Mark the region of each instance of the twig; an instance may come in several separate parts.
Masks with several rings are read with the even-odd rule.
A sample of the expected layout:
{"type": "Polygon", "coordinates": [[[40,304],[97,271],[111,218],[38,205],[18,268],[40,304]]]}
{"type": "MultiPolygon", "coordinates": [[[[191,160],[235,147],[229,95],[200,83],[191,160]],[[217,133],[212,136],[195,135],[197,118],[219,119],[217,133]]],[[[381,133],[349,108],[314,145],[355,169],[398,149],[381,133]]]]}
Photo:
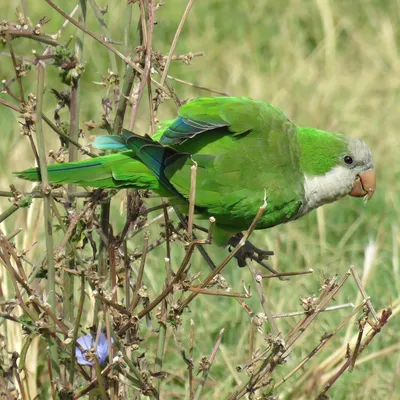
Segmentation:
{"type": "Polygon", "coordinates": [[[190,286],[186,289],[188,290],[197,293],[206,295],[221,296],[231,297],[242,298],[249,298],[252,296],[246,293],[230,292],[231,291],[214,290],[208,289],[195,286],[190,286]]]}
{"type": "MultiPolygon", "coordinates": [[[[347,303],[343,304],[334,306],[326,307],[320,310],[319,312],[324,312],[335,311],[341,309],[347,308],[354,307],[354,303],[347,303]]],[[[295,312],[290,312],[278,314],[273,315],[273,318],[284,318],[307,314],[307,311],[299,311],[295,312]]]]}
{"type": "MultiPolygon", "coordinates": [[[[44,84],[45,77],[44,64],[38,61],[37,68],[38,77],[37,82],[37,92],[36,96],[37,100],[36,108],[37,112],[36,130],[40,165],[40,172],[43,185],[43,194],[45,230],[47,257],[48,279],[48,300],[53,314],[56,314],[56,297],[55,274],[55,268],[53,254],[53,244],[52,219],[50,201],[50,191],[47,166],[44,140],[41,113],[42,115],[44,84]]],[[[58,358],[57,349],[53,343],[50,347],[50,353],[52,362],[58,365],[58,358]]],[[[55,324],[54,321],[51,325],[53,330],[55,329],[55,324]]]]}
{"type": "MultiPolygon", "coordinates": [[[[145,64],[140,83],[137,98],[132,106],[132,110],[128,130],[132,131],[134,126],[137,114],[138,109],[142,99],[145,87],[147,83],[148,77],[150,77],[151,63],[152,45],[154,22],[154,16],[155,10],[153,0],[149,0],[148,9],[148,24],[146,40],[146,49],[145,64]]],[[[140,0],[141,10],[144,10],[144,0],[140,0]]],[[[144,24],[144,18],[142,18],[142,24],[144,24]]]]}
{"type": "MultiPolygon", "coordinates": [[[[350,373],[351,372],[353,371],[356,360],[359,354],[359,351],[364,332],[365,326],[366,325],[368,321],[368,316],[369,310],[368,307],[366,311],[365,309],[363,314],[360,318],[358,323],[359,327],[359,331],[355,347],[353,353],[351,357],[351,361],[348,369],[350,373]]],[[[368,303],[368,299],[366,299],[366,303],[368,303]]]]}
{"type": "MultiPolygon", "coordinates": [[[[21,193],[20,192],[21,196],[29,196],[33,198],[43,198],[44,196],[42,192],[34,191],[31,192],[21,193]]],[[[85,198],[93,196],[93,192],[74,192],[72,193],[73,197],[85,198]]],[[[11,198],[15,196],[14,192],[8,191],[0,191],[0,197],[7,197],[11,198]]],[[[52,191],[52,197],[55,198],[63,198],[65,197],[65,193],[61,191],[62,192],[58,191],[54,190],[56,191],[52,191]]],[[[150,209],[150,207],[148,212],[154,211],[155,210],[150,209]]],[[[155,209],[159,209],[162,207],[158,207],[155,209]]],[[[146,213],[145,211],[143,214],[146,213]]]]}
{"type": "Polygon", "coordinates": [[[215,345],[208,359],[204,361],[205,366],[203,370],[202,377],[201,381],[198,386],[196,392],[194,399],[196,400],[200,399],[201,394],[208,376],[210,370],[221,342],[224,331],[222,328],[219,334],[215,345]]]}
{"type": "Polygon", "coordinates": [[[2,35],[9,35],[15,37],[22,37],[31,39],[51,46],[56,47],[60,44],[50,36],[43,34],[38,34],[34,33],[33,29],[17,29],[11,28],[4,31],[2,31],[2,35]]]}
{"type": "MultiPolygon", "coordinates": [[[[388,309],[382,311],[382,315],[377,324],[373,327],[372,332],[369,336],[364,342],[361,346],[357,355],[361,354],[370,343],[373,339],[381,330],[386,324],[391,315],[392,311],[389,307],[388,309]]],[[[351,358],[348,358],[346,361],[333,377],[327,382],[323,390],[319,394],[316,398],[322,398],[325,394],[332,386],[337,380],[346,370],[349,366],[351,362],[351,358]]]]}
{"type": "MultiPolygon", "coordinates": [[[[205,55],[206,54],[202,51],[198,52],[191,53],[193,52],[191,52],[187,54],[176,55],[172,55],[171,60],[172,61],[179,61],[177,60],[185,61],[189,61],[193,58],[197,57],[201,57],[205,55]]],[[[163,57],[166,59],[169,57],[163,57]]]]}
{"type": "Polygon", "coordinates": [[[145,381],[139,368],[134,365],[130,358],[128,358],[125,351],[125,347],[121,342],[119,338],[119,335],[115,333],[113,329],[111,329],[111,334],[115,344],[121,353],[124,360],[139,382],[141,387],[141,390],[146,391],[148,394],[150,391],[153,393],[155,392],[154,388],[150,388],[145,381]]]}
{"type": "MultiPolygon", "coordinates": [[[[131,236],[131,238],[132,238],[145,229],[146,229],[153,224],[159,221],[164,218],[164,213],[159,215],[142,226],[141,227],[141,228],[135,231],[131,236]]],[[[173,208],[168,206],[167,213],[170,214],[173,212],[173,208]]],[[[151,210],[154,211],[154,210],[155,209],[151,210]]]]}
{"type": "Polygon", "coordinates": [[[20,106],[9,102],[1,98],[0,99],[0,104],[7,106],[9,108],[13,109],[14,111],[21,112],[21,110],[20,106]]]}
{"type": "MultiPolygon", "coordinates": [[[[100,43],[119,57],[126,63],[130,65],[135,71],[142,75],[144,71],[128,58],[125,56],[111,45],[86,28],[84,27],[71,17],[51,0],[45,0],[49,5],[65,18],[69,20],[72,24],[76,26],[88,35],[100,43]]],[[[168,94],[167,89],[161,85],[155,80],[151,79],[152,83],[158,88],[164,92],[168,94]]]]}
{"type": "Polygon", "coordinates": [[[0,223],[7,219],[9,217],[16,211],[19,209],[19,206],[15,204],[13,204],[8,208],[1,214],[0,215],[0,223]]]}
{"type": "Polygon", "coordinates": [[[71,345],[71,358],[69,376],[69,382],[72,387],[74,382],[75,366],[75,354],[76,346],[79,332],[81,317],[82,317],[85,295],[85,279],[84,272],[81,272],[80,287],[80,298],[75,322],[74,327],[71,345]]]}
{"type": "Polygon", "coordinates": [[[282,356],[289,355],[288,350],[292,345],[306,329],[311,323],[318,315],[321,310],[326,307],[326,305],[338,291],[346,281],[350,274],[346,273],[336,285],[336,278],[333,279],[325,285],[325,287],[321,294],[315,303],[315,309],[309,314],[305,315],[297,325],[289,333],[287,337],[286,344],[287,348],[286,353],[282,356]]]}
{"type": "MultiPolygon", "coordinates": [[[[360,292],[362,295],[364,299],[369,298],[361,281],[354,266],[350,266],[350,271],[358,287],[360,292]]],[[[370,300],[367,300],[367,305],[376,323],[380,322],[379,321],[379,318],[370,300]]]]}
{"type": "Polygon", "coordinates": [[[340,324],[336,327],[332,333],[328,334],[324,334],[319,343],[299,364],[288,374],[280,381],[274,386],[274,390],[275,390],[284,383],[292,376],[310,360],[325,344],[357,314],[364,306],[367,300],[365,300],[355,308],[340,324]]]}
{"type": "Polygon", "coordinates": [[[261,304],[262,307],[267,318],[271,325],[272,330],[275,336],[278,337],[280,333],[280,331],[266,303],[266,299],[262,289],[262,280],[260,276],[255,272],[254,268],[251,263],[247,263],[250,270],[256,285],[257,294],[258,294],[261,304]]]}
{"type": "MultiPolygon", "coordinates": [[[[94,13],[102,31],[104,36],[105,40],[109,40],[111,39],[109,31],[106,23],[101,12],[100,11],[98,6],[95,0],[89,0],[90,5],[94,13]]],[[[116,59],[115,54],[112,52],[108,52],[111,67],[113,72],[118,73],[118,71],[116,59]]]]}
{"type": "MultiPolygon", "coordinates": [[[[67,18],[63,23],[60,28],[56,33],[50,36],[55,40],[58,40],[61,36],[63,30],[67,27],[70,22],[67,18]]],[[[79,5],[76,5],[69,15],[70,15],[71,19],[79,9],[79,5]]]]}
{"type": "Polygon", "coordinates": [[[103,378],[102,373],[97,356],[95,356],[93,360],[94,368],[97,379],[99,394],[100,392],[100,398],[103,400],[108,400],[109,398],[106,392],[105,382],[104,382],[103,378]]]}
{"type": "MultiPolygon", "coordinates": [[[[70,113],[70,127],[69,136],[73,141],[78,142],[79,134],[80,95],[81,88],[80,77],[72,81],[71,90],[70,113]]],[[[64,287],[65,291],[64,304],[64,316],[67,321],[72,321],[74,306],[74,299],[73,295],[74,291],[74,275],[64,272],[64,287]]],[[[75,56],[77,60],[81,61],[82,57],[84,34],[83,32],[79,30],[76,35],[75,52],[75,56]]],[[[78,148],[71,142],[69,142],[68,150],[69,156],[69,162],[73,162],[77,161],[77,152],[78,148]]],[[[76,191],[76,185],[69,183],[67,187],[67,202],[71,208],[75,200],[70,193],[76,191]]],[[[84,25],[86,22],[86,0],[79,0],[80,8],[79,18],[84,25]]],[[[75,269],[75,260],[70,258],[68,265],[70,269],[75,269]]]]}
{"type": "MultiPolygon", "coordinates": [[[[168,314],[168,307],[167,298],[165,298],[161,304],[161,313],[159,319],[159,328],[158,339],[157,344],[156,357],[154,365],[154,373],[161,373],[163,363],[167,330],[167,324],[166,322],[168,314]]],[[[170,264],[170,259],[165,257],[166,277],[166,281],[164,287],[166,287],[172,280],[170,264]]],[[[158,393],[160,393],[161,384],[161,380],[158,380],[156,387],[158,393]]],[[[172,331],[175,332],[175,329],[172,331]]]]}
{"type": "Polygon", "coordinates": [[[138,275],[135,286],[135,290],[133,294],[131,303],[130,307],[131,313],[132,314],[137,306],[140,299],[139,292],[142,286],[142,282],[147,253],[147,249],[149,238],[149,234],[147,231],[144,235],[143,245],[142,256],[140,265],[138,275]]]}
{"type": "Polygon", "coordinates": [[[194,394],[193,373],[193,360],[194,340],[194,322],[191,318],[190,324],[189,345],[189,358],[190,364],[188,365],[189,375],[189,392],[190,400],[194,400],[194,394]]]}
{"type": "MultiPolygon", "coordinates": [[[[101,205],[100,227],[99,231],[101,239],[99,248],[98,263],[98,274],[101,280],[103,281],[107,279],[107,271],[108,261],[109,251],[108,253],[110,230],[110,199],[108,199],[103,203],[101,205]],[[104,239],[101,237],[104,236],[104,239]]],[[[94,310],[93,321],[93,325],[97,327],[99,312],[101,309],[98,299],[96,299],[94,310]]]]}
{"type": "Polygon", "coordinates": [[[180,35],[185,22],[193,5],[194,1],[195,0],[189,0],[183,15],[181,19],[177,29],[172,43],[170,49],[164,68],[160,83],[162,86],[166,80],[169,68],[170,62],[172,58],[180,35]]]}
{"type": "Polygon", "coordinates": [[[193,83],[174,77],[167,75],[167,78],[175,81],[182,84],[202,90],[217,94],[224,96],[229,96],[229,94],[212,89],[193,83]]]}
{"type": "Polygon", "coordinates": [[[192,159],[193,164],[191,168],[190,185],[189,205],[188,222],[188,229],[187,227],[188,236],[189,240],[193,240],[193,221],[195,205],[196,187],[196,185],[197,163],[193,160],[192,159]]]}
{"type": "MultiPolygon", "coordinates": [[[[166,258],[168,258],[168,260],[171,260],[171,255],[170,236],[170,223],[169,216],[167,210],[167,202],[165,198],[163,198],[162,201],[163,210],[165,225],[165,229],[166,249],[166,258]]],[[[168,274],[167,277],[168,279],[168,274]]]]}
{"type": "Polygon", "coordinates": [[[53,373],[52,364],[52,359],[50,354],[48,354],[47,357],[47,362],[49,378],[51,391],[52,399],[55,400],[56,400],[56,393],[55,389],[53,373]]]}
{"type": "MultiPolygon", "coordinates": [[[[87,155],[93,158],[97,157],[97,155],[93,153],[88,150],[78,142],[78,141],[71,137],[66,134],[55,125],[49,118],[42,114],[43,119],[49,127],[67,142],[74,144],[82,153],[87,155]]],[[[1,104],[1,100],[0,98],[0,102],[1,104]]]]}
{"type": "Polygon", "coordinates": [[[98,299],[103,303],[110,307],[114,308],[116,310],[121,314],[125,315],[129,317],[131,316],[131,314],[128,310],[128,309],[123,306],[104,296],[97,292],[94,292],[93,295],[96,299],[98,299]]]}
{"type": "MultiPolygon", "coordinates": [[[[238,244],[231,252],[208,276],[201,285],[200,287],[206,287],[216,275],[218,275],[221,271],[227,264],[235,255],[245,244],[247,239],[251,235],[255,228],[258,222],[264,213],[266,209],[267,205],[266,199],[264,197],[264,203],[259,209],[255,217],[246,233],[243,236],[238,244]]],[[[179,308],[179,312],[182,312],[191,301],[196,297],[197,297],[198,293],[193,293],[187,297],[182,303],[179,308]]]]}
{"type": "MultiPolygon", "coordinates": [[[[176,273],[173,279],[157,297],[153,301],[137,314],[136,318],[141,319],[150,312],[162,302],[165,298],[173,289],[175,284],[180,280],[182,275],[190,261],[192,255],[195,247],[200,243],[203,243],[203,241],[194,241],[189,244],[186,253],[180,267],[176,273]]],[[[133,325],[133,321],[129,321],[118,331],[118,336],[124,333],[133,325]]]]}
{"type": "Polygon", "coordinates": [[[25,101],[23,88],[22,81],[20,73],[18,69],[17,62],[12,44],[11,40],[9,35],[5,35],[9,47],[10,53],[12,60],[16,77],[18,83],[20,95],[20,101],[23,102],[25,101]]]}
{"type": "MultiPolygon", "coordinates": [[[[98,382],[98,378],[96,377],[83,389],[78,392],[74,393],[73,398],[75,400],[79,399],[80,398],[89,392],[95,387],[97,386],[98,382]]],[[[112,370],[113,365],[109,364],[101,373],[102,377],[105,377],[109,375],[112,370]]]]}
{"type": "Polygon", "coordinates": [[[20,233],[22,232],[22,228],[19,228],[17,229],[13,232],[12,232],[6,236],[6,240],[10,241],[16,236],[20,233]]]}
{"type": "Polygon", "coordinates": [[[63,239],[57,248],[56,251],[57,252],[61,251],[66,245],[70,238],[76,226],[79,221],[85,214],[90,208],[94,208],[96,204],[96,203],[100,198],[103,192],[102,189],[96,189],[91,198],[85,205],[79,213],[73,217],[73,218],[70,222],[68,229],[63,239]]]}
{"type": "Polygon", "coordinates": [[[273,278],[278,277],[294,276],[301,275],[311,274],[315,271],[314,270],[310,268],[310,269],[303,271],[298,271],[282,273],[272,274],[258,274],[259,277],[263,279],[273,278]]]}

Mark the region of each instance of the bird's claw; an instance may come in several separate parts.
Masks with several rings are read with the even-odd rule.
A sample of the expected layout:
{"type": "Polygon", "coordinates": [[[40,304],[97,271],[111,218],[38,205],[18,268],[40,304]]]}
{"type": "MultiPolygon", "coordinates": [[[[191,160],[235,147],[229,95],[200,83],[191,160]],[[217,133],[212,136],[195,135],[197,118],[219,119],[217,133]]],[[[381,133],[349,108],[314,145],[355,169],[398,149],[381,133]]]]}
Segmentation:
{"type": "MultiPolygon", "coordinates": [[[[279,274],[279,272],[272,268],[269,264],[264,261],[269,257],[274,255],[274,251],[268,251],[260,249],[253,245],[250,241],[246,240],[245,245],[238,250],[234,256],[236,259],[239,267],[243,267],[247,266],[247,259],[250,259],[256,262],[274,274],[279,274]]],[[[230,246],[229,251],[231,252],[233,248],[237,246],[240,242],[243,237],[244,236],[240,233],[232,237],[228,242],[230,246]]],[[[281,280],[286,280],[287,278],[280,277],[281,280]]]]}

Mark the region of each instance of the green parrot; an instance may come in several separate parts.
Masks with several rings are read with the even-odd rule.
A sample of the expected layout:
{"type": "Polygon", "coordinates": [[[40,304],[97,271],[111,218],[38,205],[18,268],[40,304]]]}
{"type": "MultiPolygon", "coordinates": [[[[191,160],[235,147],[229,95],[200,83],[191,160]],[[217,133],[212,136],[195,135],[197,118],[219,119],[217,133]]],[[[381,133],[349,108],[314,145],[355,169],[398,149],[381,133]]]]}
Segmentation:
{"type": "MultiPolygon", "coordinates": [[[[193,164],[197,163],[195,211],[201,218],[215,217],[214,241],[219,245],[227,244],[230,238],[248,228],[255,217],[266,195],[267,206],[255,229],[265,229],[300,218],[321,205],[332,202],[348,194],[352,196],[371,198],[375,190],[375,177],[371,152],[365,143],[359,139],[306,127],[298,127],[279,109],[269,104],[247,98],[229,97],[198,98],[181,106],[178,118],[167,123],[152,138],[139,136],[124,130],[121,136],[98,136],[94,144],[98,149],[114,149],[122,152],[71,163],[48,165],[49,181],[56,184],[71,183],[99,188],[121,188],[150,189],[187,212],[190,189],[190,170],[193,164]]],[[[33,181],[40,181],[40,175],[37,167],[14,173],[21,178],[33,181]]]]}

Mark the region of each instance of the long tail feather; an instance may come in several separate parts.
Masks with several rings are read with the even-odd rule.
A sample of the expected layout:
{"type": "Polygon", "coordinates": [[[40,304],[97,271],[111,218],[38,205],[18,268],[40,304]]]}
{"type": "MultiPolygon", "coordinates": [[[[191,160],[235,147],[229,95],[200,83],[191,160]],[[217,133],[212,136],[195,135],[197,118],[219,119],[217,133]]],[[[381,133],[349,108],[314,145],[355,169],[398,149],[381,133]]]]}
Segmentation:
{"type": "MultiPolygon", "coordinates": [[[[143,163],[136,159],[133,150],[120,153],[71,163],[48,165],[49,181],[55,184],[73,183],[83,186],[89,186],[99,188],[127,188],[148,189],[157,191],[164,195],[165,189],[163,189],[154,175],[143,163]]],[[[40,181],[41,179],[38,168],[32,168],[27,170],[13,173],[21,178],[32,181],[40,181]]]]}

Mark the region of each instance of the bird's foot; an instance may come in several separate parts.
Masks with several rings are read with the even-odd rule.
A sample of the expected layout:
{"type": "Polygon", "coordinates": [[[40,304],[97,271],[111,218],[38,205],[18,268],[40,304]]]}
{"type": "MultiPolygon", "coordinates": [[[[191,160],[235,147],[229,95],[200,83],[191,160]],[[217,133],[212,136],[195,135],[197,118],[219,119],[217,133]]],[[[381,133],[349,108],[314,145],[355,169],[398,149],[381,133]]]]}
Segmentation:
{"type": "MultiPolygon", "coordinates": [[[[274,274],[280,274],[274,268],[264,261],[265,260],[274,255],[274,251],[268,251],[260,249],[253,245],[250,241],[246,240],[245,245],[239,249],[239,250],[234,256],[236,259],[239,267],[243,267],[247,266],[247,259],[250,259],[256,262],[274,274]]],[[[233,248],[237,246],[240,242],[243,237],[243,233],[239,233],[230,238],[229,242],[229,251],[231,252],[233,248]]]]}

